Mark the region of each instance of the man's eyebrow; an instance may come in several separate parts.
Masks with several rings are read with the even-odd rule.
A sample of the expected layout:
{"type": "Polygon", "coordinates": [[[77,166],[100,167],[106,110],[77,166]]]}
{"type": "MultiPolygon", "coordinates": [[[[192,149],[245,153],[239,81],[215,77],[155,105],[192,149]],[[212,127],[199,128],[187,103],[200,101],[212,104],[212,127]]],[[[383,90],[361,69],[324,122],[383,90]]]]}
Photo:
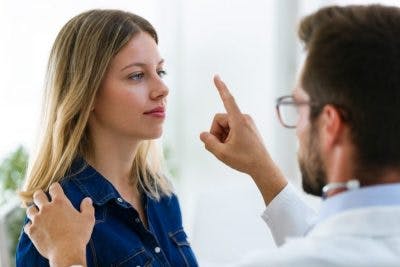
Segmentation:
{"type": "MultiPolygon", "coordinates": [[[[126,69],[134,66],[143,67],[147,65],[148,65],[148,64],[140,62],[134,62],[122,68],[121,71],[122,71],[126,69]]],[[[160,62],[159,61],[157,65],[162,65],[160,64],[164,63],[164,59],[161,59],[160,62]]]]}

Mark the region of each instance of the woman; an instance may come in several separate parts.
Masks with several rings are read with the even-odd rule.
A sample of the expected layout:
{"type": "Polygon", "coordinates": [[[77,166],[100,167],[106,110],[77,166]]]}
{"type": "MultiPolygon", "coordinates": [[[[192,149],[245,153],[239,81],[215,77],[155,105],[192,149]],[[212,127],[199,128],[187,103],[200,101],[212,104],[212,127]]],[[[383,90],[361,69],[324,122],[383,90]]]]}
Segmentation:
{"type": "MultiPolygon", "coordinates": [[[[44,133],[36,156],[32,158],[30,171],[22,195],[23,201],[27,204],[32,201],[33,193],[39,189],[46,191],[53,182],[60,182],[66,194],[77,210],[82,199],[89,197],[93,200],[96,220],[95,227],[87,248],[87,266],[198,266],[183,229],[179,205],[170,184],[160,171],[159,160],[153,139],[161,137],[168,89],[161,79],[165,75],[163,61],[159,54],[157,33],[150,23],[137,15],[117,10],[92,10],[74,17],[62,28],[55,41],[49,60],[44,115],[44,133]]],[[[40,255],[24,232],[17,247],[17,266],[48,266],[48,261],[40,255]]],[[[28,213],[34,209],[41,209],[39,205],[29,207],[28,213]]]]}

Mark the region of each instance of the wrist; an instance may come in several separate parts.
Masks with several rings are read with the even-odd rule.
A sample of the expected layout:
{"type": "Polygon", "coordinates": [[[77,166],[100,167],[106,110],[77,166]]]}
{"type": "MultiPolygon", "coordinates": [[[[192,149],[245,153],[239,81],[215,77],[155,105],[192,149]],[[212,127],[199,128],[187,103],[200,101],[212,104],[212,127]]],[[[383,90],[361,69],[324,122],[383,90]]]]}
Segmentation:
{"type": "Polygon", "coordinates": [[[251,175],[251,176],[258,188],[263,198],[266,205],[268,205],[283,189],[288,183],[288,182],[279,169],[273,162],[271,165],[266,165],[256,169],[251,175]]]}
{"type": "Polygon", "coordinates": [[[81,266],[86,266],[86,256],[85,249],[79,249],[70,247],[63,250],[60,250],[60,252],[56,252],[52,254],[49,258],[49,262],[51,267],[60,267],[81,266]]]}

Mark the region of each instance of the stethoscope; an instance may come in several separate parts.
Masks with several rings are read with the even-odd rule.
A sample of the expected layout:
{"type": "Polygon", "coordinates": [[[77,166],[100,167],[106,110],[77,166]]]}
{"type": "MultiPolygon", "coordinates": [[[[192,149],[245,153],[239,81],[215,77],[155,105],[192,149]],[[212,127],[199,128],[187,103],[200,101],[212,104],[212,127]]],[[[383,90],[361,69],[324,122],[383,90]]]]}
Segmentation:
{"type": "Polygon", "coordinates": [[[329,193],[334,190],[340,189],[349,190],[354,190],[360,188],[360,183],[357,179],[353,179],[346,182],[335,182],[327,184],[322,188],[322,198],[325,199],[327,198],[329,193]]]}

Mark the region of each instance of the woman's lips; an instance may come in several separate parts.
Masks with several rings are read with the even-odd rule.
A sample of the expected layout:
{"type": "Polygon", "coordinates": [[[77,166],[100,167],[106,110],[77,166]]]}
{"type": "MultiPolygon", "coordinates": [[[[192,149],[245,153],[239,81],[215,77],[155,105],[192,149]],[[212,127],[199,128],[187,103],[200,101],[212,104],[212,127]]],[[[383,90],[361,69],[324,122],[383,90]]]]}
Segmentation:
{"type": "Polygon", "coordinates": [[[148,115],[159,118],[165,118],[166,113],[165,112],[165,108],[163,107],[158,107],[156,108],[151,110],[143,113],[146,115],[148,115]]]}

